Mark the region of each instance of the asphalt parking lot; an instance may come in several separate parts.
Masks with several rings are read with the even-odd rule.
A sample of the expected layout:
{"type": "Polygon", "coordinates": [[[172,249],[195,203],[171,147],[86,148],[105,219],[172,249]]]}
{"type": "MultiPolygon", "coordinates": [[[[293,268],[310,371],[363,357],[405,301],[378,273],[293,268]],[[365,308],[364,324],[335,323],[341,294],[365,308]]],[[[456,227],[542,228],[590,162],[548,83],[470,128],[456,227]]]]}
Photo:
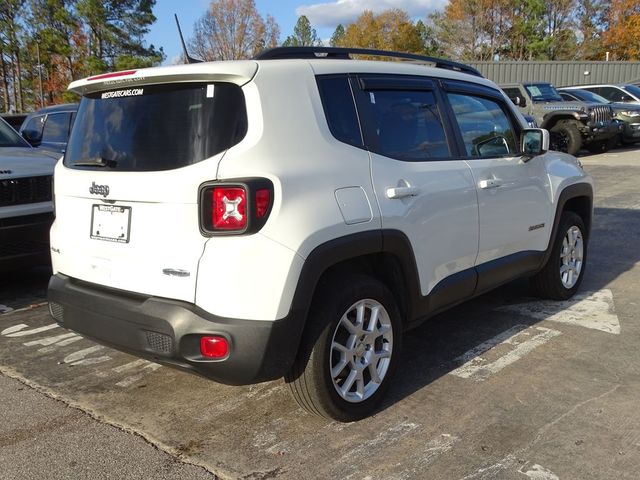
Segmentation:
{"type": "Polygon", "coordinates": [[[637,479],[640,471],[640,251],[640,151],[630,149],[580,157],[587,171],[595,177],[597,189],[595,217],[585,280],[577,297],[565,303],[541,302],[529,296],[527,281],[518,281],[440,315],[407,336],[398,373],[383,409],[373,417],[350,425],[320,420],[298,408],[281,381],[246,387],[224,386],[105,348],[54,325],[44,304],[48,270],[40,269],[0,280],[0,341],[0,478],[86,478],[88,471],[101,478],[185,478],[314,479],[318,478],[383,479],[637,479]]]}

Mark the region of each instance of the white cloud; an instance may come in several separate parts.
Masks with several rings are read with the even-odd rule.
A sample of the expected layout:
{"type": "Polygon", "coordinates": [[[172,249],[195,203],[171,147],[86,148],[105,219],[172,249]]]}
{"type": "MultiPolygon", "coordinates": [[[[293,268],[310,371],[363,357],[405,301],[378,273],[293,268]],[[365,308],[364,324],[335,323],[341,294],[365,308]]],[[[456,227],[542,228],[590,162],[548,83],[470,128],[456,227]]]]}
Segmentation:
{"type": "Polygon", "coordinates": [[[296,9],[297,16],[306,15],[313,27],[329,27],[333,28],[340,24],[344,25],[353,21],[366,10],[370,10],[376,13],[393,8],[401,9],[407,12],[410,16],[423,18],[433,11],[443,9],[448,0],[337,0],[301,6],[296,9]]]}

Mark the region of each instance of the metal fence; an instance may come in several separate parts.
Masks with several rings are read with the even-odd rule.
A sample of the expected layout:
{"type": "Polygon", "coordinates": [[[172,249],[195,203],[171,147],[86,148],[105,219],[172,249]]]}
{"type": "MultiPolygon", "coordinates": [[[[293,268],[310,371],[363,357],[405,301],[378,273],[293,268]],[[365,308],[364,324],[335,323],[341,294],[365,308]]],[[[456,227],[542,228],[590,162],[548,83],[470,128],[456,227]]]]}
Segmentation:
{"type": "Polygon", "coordinates": [[[606,62],[602,61],[584,62],[544,61],[518,62],[467,62],[467,64],[476,68],[487,78],[499,84],[518,82],[532,82],[539,81],[550,82],[559,87],[566,86],[605,83],[629,83],[640,82],[640,62],[606,62]]]}

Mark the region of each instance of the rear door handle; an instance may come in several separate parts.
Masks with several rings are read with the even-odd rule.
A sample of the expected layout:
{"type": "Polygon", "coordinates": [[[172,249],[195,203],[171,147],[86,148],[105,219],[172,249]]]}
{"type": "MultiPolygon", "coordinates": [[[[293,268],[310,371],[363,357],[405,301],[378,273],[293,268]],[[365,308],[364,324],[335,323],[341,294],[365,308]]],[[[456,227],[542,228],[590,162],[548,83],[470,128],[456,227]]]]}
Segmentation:
{"type": "Polygon", "coordinates": [[[390,187],[386,189],[386,194],[389,199],[398,199],[408,197],[416,196],[420,194],[420,189],[416,187],[411,187],[408,186],[404,187],[390,187]]]}
{"type": "Polygon", "coordinates": [[[488,179],[486,180],[481,180],[479,183],[479,187],[482,189],[488,189],[500,187],[503,183],[500,179],[488,179]]]}

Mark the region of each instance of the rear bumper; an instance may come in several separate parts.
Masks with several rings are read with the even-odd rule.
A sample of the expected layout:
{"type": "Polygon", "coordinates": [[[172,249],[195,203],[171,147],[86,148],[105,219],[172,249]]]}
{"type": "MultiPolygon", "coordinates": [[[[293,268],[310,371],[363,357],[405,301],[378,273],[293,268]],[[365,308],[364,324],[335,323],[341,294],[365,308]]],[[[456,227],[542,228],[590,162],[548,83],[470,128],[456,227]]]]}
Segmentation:
{"type": "Polygon", "coordinates": [[[189,303],[139,295],[110,289],[72,279],[61,274],[55,274],[50,280],[48,294],[51,313],[60,325],[106,345],[152,361],[192,372],[225,384],[240,385],[255,383],[280,378],[289,370],[297,351],[302,325],[302,318],[294,313],[278,321],[243,320],[224,318],[213,315],[189,303]],[[202,335],[223,335],[229,343],[229,355],[220,360],[207,359],[200,354],[199,342],[202,335]]]}
{"type": "Polygon", "coordinates": [[[50,263],[49,231],[53,221],[53,213],[40,214],[0,219],[0,271],[12,270],[50,263]]]}

